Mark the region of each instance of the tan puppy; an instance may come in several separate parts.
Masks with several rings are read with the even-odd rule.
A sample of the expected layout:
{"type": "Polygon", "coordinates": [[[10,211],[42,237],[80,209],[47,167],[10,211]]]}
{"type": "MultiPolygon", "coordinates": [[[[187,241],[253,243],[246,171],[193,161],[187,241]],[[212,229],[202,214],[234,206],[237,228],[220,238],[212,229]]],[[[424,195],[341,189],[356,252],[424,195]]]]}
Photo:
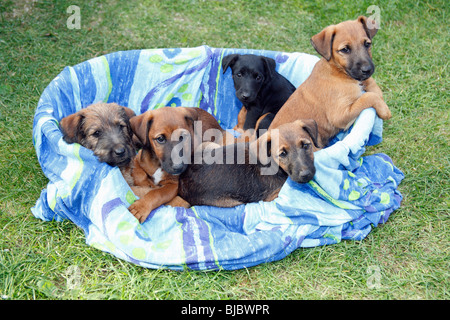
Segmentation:
{"type": "Polygon", "coordinates": [[[285,123],[291,122],[297,119],[315,119],[318,125],[321,148],[327,146],[329,140],[341,130],[348,129],[363,109],[374,107],[379,117],[384,120],[391,118],[391,112],[382,97],[382,92],[371,76],[375,68],[372,61],[371,50],[372,39],[377,32],[377,28],[368,28],[367,17],[361,16],[357,19],[329,26],[311,38],[312,45],[322,57],[315,65],[311,74],[297,89],[278,112],[270,126],[270,129],[276,128],[285,123]]]}
{"type": "MultiPolygon", "coordinates": [[[[226,134],[214,117],[207,112],[198,108],[176,107],[177,108],[167,107],[154,110],[151,110],[130,119],[132,130],[139,139],[143,146],[128,168],[121,171],[135,194],[141,198],[130,205],[129,210],[141,223],[145,221],[152,210],[164,204],[189,207],[188,203],[177,197],[178,187],[178,176],[185,171],[190,160],[193,151],[202,141],[206,130],[215,129],[222,133],[225,141],[226,134]],[[201,131],[196,133],[199,137],[194,137],[194,125],[200,124],[201,120],[201,131]]],[[[214,141],[219,144],[223,141],[214,141]]]]}

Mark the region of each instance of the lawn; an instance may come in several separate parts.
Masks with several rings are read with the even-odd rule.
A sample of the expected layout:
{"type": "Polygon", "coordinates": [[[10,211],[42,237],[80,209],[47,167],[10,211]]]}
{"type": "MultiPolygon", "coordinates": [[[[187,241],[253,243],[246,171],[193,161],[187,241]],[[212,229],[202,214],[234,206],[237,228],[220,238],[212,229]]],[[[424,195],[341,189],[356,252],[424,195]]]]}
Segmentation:
{"type": "Polygon", "coordinates": [[[450,242],[449,217],[449,92],[448,61],[449,55],[448,4],[445,0],[421,1],[266,1],[262,0],[106,1],[57,1],[0,1],[0,299],[392,299],[449,299],[450,242]],[[48,182],[37,161],[31,137],[34,112],[42,91],[63,68],[106,53],[129,49],[193,47],[205,44],[212,47],[265,49],[278,51],[315,53],[308,39],[326,26],[363,15],[373,3],[380,9],[381,28],[374,39],[373,54],[377,68],[374,77],[384,92],[384,97],[394,116],[384,124],[383,143],[367,149],[367,154],[385,152],[406,175],[399,188],[404,197],[401,208],[393,213],[387,222],[375,229],[362,241],[345,241],[335,245],[297,250],[283,260],[237,271],[179,272],[146,269],[123,261],[86,245],[83,232],[71,222],[44,222],[33,217],[30,210],[48,182]],[[80,7],[80,29],[69,29],[67,7],[74,4],[80,7]]]}

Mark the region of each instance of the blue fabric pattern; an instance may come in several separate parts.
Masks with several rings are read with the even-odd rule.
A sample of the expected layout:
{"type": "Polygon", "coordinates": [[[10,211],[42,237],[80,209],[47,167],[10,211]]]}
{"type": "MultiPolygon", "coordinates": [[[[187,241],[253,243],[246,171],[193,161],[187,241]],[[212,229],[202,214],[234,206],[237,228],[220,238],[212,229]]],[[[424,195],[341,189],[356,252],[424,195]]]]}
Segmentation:
{"type": "Polygon", "coordinates": [[[277,199],[271,202],[250,203],[232,208],[222,208],[207,206],[195,206],[189,209],[162,206],[154,210],[143,224],[139,223],[127,209],[136,199],[118,169],[98,161],[91,151],[77,144],[64,143],[58,124],[62,118],[98,101],[115,102],[133,109],[138,115],[148,110],[166,106],[200,107],[214,115],[224,129],[234,128],[241,105],[235,94],[230,69],[223,73],[221,63],[223,56],[233,53],[265,55],[276,60],[278,71],[286,77],[297,87],[308,77],[318,58],[307,54],[258,50],[214,48],[202,46],[193,48],[154,49],[117,52],[89,60],[72,67],[66,67],[45,89],[38,103],[33,124],[33,140],[38,160],[49,182],[31,211],[35,217],[47,221],[68,219],[84,230],[87,244],[130,262],[149,268],[208,270],[245,268],[281,259],[297,249],[338,243],[343,240],[362,240],[377,224],[386,222],[392,212],[399,208],[402,198],[397,188],[404,176],[386,154],[363,156],[366,146],[381,143],[383,124],[373,109],[364,110],[350,129],[339,134],[328,147],[315,153],[316,176],[309,184],[299,184],[287,179],[277,199]]]}

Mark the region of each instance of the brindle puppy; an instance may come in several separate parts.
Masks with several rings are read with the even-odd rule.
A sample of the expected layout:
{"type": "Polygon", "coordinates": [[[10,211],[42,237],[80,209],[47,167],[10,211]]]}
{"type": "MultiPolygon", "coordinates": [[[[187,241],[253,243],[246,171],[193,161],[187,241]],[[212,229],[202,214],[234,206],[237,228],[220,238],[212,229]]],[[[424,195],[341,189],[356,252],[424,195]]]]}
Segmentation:
{"type": "Polygon", "coordinates": [[[112,166],[116,166],[121,167],[126,166],[135,155],[136,151],[133,141],[133,133],[130,124],[129,119],[136,114],[132,110],[114,103],[96,103],[62,119],[60,125],[63,135],[63,139],[68,143],[78,143],[94,152],[100,162],[105,162],[112,166]]]}

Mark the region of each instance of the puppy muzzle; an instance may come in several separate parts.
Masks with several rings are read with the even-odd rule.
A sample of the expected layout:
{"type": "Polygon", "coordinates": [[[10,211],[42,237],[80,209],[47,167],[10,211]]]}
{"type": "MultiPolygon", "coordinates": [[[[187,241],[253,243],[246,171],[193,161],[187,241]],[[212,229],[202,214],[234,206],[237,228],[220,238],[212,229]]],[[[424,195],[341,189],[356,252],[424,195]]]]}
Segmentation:
{"type": "Polygon", "coordinates": [[[249,103],[253,102],[256,98],[256,94],[253,94],[248,91],[244,91],[240,90],[236,92],[238,99],[243,103],[249,103]]]}
{"type": "Polygon", "coordinates": [[[366,80],[371,77],[375,70],[375,66],[371,60],[368,60],[368,61],[356,63],[354,67],[349,70],[348,69],[348,74],[354,79],[359,81],[363,81],[366,80]]]}
{"type": "Polygon", "coordinates": [[[293,181],[300,183],[306,183],[313,179],[315,174],[315,168],[311,168],[313,169],[307,169],[299,171],[297,174],[291,174],[290,177],[293,181]]]}
{"type": "Polygon", "coordinates": [[[184,172],[187,168],[187,164],[183,163],[179,163],[177,164],[173,164],[168,166],[164,166],[163,164],[163,170],[172,175],[179,175],[184,172]]]}

